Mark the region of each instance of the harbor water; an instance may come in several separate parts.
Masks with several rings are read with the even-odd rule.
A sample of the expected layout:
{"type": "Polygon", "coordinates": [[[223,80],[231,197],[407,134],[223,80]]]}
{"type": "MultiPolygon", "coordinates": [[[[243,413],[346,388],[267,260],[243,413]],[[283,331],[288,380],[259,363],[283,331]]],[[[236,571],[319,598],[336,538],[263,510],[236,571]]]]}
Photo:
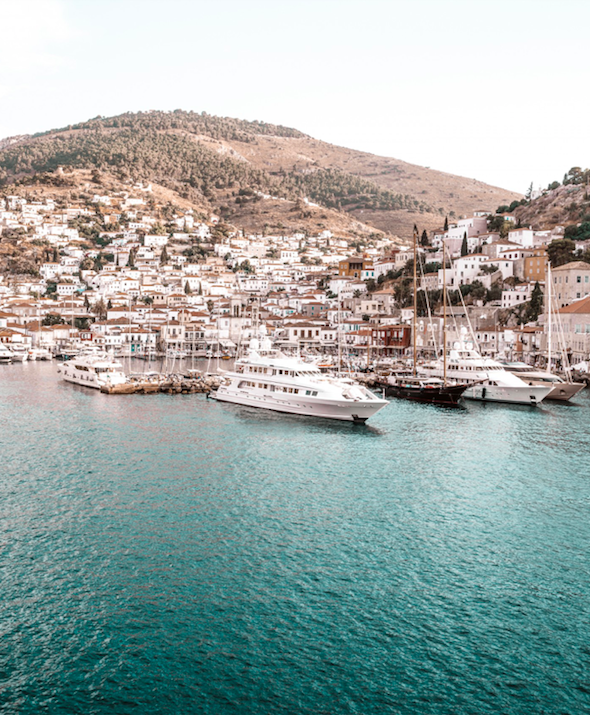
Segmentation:
{"type": "Polygon", "coordinates": [[[471,403],[458,410],[394,401],[364,426],[276,414],[207,400],[204,395],[106,395],[57,380],[55,363],[27,363],[0,367],[0,411],[2,468],[0,472],[1,580],[0,713],[142,713],[429,714],[590,713],[590,398],[586,390],[569,405],[546,403],[537,408],[471,403]]]}

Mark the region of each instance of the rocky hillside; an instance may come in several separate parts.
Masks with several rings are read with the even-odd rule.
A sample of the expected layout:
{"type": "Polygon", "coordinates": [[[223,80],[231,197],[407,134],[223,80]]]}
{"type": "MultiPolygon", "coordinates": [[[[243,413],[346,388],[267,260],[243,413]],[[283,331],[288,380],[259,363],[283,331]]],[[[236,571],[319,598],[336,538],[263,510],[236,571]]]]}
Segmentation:
{"type": "Polygon", "coordinates": [[[35,135],[9,138],[0,143],[0,182],[6,186],[18,182],[26,185],[35,175],[55,172],[60,168],[96,170],[123,182],[150,180],[196,206],[218,213],[227,221],[250,230],[267,226],[271,229],[310,220],[327,228],[341,224],[369,226],[407,239],[415,222],[423,229],[437,228],[448,214],[451,218],[482,208],[492,210],[521,196],[472,180],[318,141],[294,129],[264,123],[217,117],[178,110],[170,113],[160,112],[126,114],[110,118],[100,118],[35,135]]]}
{"type": "Polygon", "coordinates": [[[569,175],[573,169],[564,176],[567,183],[562,184],[555,182],[539,196],[525,205],[517,207],[514,212],[515,217],[524,225],[528,225],[537,230],[551,229],[558,225],[570,228],[569,234],[576,225],[590,221],[590,188],[587,182],[590,178],[590,171],[582,172],[578,181],[570,181],[569,175]]]}

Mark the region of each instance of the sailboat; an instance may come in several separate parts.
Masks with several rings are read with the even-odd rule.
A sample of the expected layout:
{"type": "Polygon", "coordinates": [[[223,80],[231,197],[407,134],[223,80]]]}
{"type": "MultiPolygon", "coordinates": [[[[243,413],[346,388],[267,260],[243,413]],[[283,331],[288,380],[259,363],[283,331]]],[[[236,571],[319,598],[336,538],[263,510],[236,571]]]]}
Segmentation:
{"type": "Polygon", "coordinates": [[[414,225],[413,240],[413,293],[414,297],[412,334],[413,338],[413,368],[411,373],[394,373],[380,384],[385,390],[386,396],[401,398],[426,403],[450,406],[456,406],[469,384],[463,383],[448,383],[446,375],[446,277],[444,270],[446,261],[443,248],[443,354],[444,371],[443,378],[417,374],[417,248],[418,228],[414,225]]]}
{"type": "MultiPolygon", "coordinates": [[[[504,368],[513,373],[529,385],[540,385],[551,386],[552,390],[545,399],[561,401],[568,401],[584,388],[586,384],[573,382],[571,376],[571,371],[566,369],[566,380],[551,372],[552,356],[552,318],[553,314],[551,269],[548,263],[547,270],[546,288],[547,318],[548,331],[547,336],[547,365],[546,370],[540,370],[524,363],[519,362],[503,363],[504,368]]],[[[560,335],[561,326],[558,322],[558,338],[560,335]]],[[[557,314],[558,321],[560,316],[557,314]]]]}

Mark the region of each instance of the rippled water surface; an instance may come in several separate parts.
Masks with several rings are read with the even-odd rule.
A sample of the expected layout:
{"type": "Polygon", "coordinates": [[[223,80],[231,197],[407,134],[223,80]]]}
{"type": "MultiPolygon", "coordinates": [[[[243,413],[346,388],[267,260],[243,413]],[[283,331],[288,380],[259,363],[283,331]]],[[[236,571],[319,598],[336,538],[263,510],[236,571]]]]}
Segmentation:
{"type": "Polygon", "coordinates": [[[590,401],[586,393],[571,406],[549,404],[538,409],[469,403],[465,409],[448,410],[396,401],[363,426],[273,414],[209,401],[199,395],[108,396],[58,381],[53,364],[0,365],[0,539],[0,712],[5,713],[387,713],[464,714],[590,712],[590,401]]]}

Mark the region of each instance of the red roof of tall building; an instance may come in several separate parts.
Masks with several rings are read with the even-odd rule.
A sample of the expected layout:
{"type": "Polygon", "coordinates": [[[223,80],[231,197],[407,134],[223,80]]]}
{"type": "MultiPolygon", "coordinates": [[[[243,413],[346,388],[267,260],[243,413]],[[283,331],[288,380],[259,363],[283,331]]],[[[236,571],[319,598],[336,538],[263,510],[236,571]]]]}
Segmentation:
{"type": "Polygon", "coordinates": [[[571,314],[590,314],[590,295],[582,299],[577,300],[570,304],[560,309],[558,313],[571,314]]]}

